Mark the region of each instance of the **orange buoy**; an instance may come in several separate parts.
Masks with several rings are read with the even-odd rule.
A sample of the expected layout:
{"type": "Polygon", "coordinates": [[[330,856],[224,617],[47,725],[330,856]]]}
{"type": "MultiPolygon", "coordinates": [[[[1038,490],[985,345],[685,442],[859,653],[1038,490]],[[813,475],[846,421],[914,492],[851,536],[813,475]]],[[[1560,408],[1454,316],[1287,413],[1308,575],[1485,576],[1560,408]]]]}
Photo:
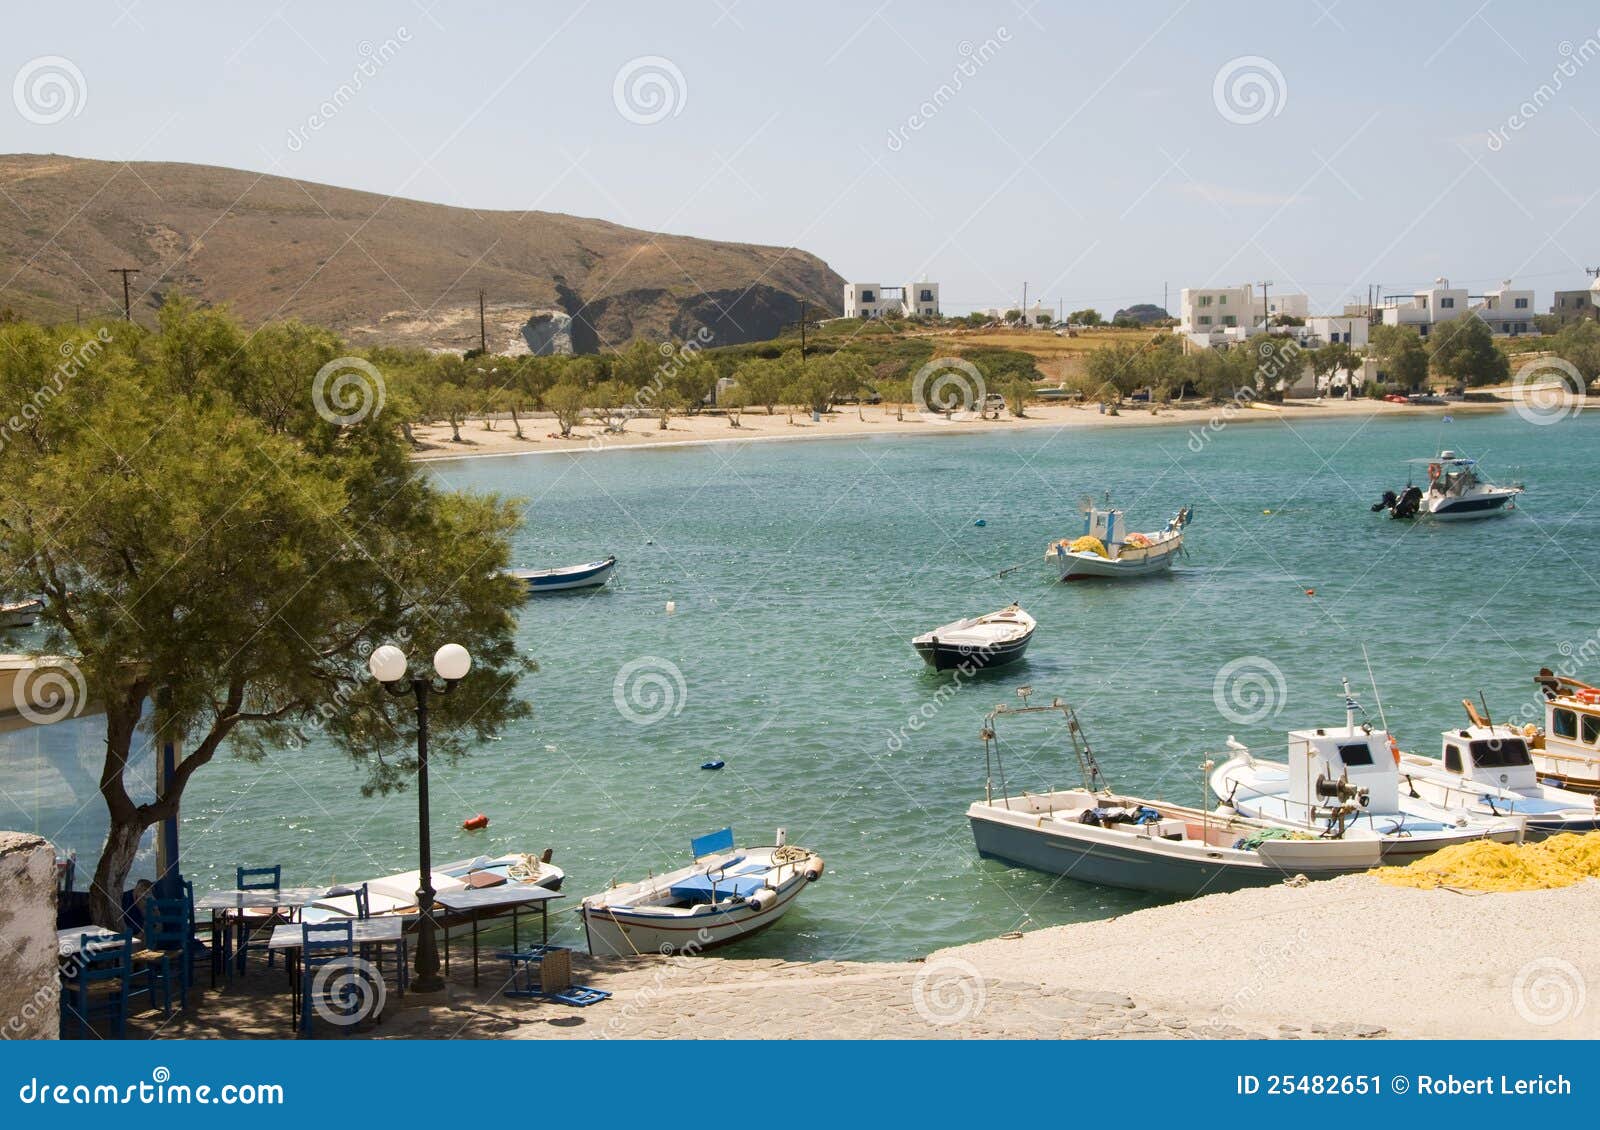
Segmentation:
{"type": "Polygon", "coordinates": [[[489,823],[489,818],[484,814],[480,813],[463,821],[462,825],[463,829],[471,831],[480,830],[488,827],[489,823]]]}
{"type": "Polygon", "coordinates": [[[1309,597],[1315,597],[1315,588],[1308,588],[1304,590],[1306,595],[1309,597]]]}

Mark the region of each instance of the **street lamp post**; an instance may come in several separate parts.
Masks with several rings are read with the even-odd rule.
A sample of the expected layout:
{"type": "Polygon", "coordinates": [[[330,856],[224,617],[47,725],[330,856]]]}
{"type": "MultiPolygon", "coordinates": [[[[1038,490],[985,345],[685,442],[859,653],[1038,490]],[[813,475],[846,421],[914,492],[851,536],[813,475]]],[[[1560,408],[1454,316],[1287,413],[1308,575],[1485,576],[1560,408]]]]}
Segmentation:
{"type": "Polygon", "coordinates": [[[451,643],[440,647],[432,660],[439,682],[430,675],[419,675],[406,680],[407,658],[397,646],[387,644],[374,649],[369,658],[369,669],[389,693],[399,696],[410,692],[415,697],[417,714],[419,845],[419,884],[417,903],[420,915],[414,977],[411,988],[420,992],[434,992],[443,989],[434,918],[434,891],[431,878],[431,853],[428,778],[428,721],[429,697],[434,694],[449,694],[470,669],[471,657],[463,646],[451,643]]]}

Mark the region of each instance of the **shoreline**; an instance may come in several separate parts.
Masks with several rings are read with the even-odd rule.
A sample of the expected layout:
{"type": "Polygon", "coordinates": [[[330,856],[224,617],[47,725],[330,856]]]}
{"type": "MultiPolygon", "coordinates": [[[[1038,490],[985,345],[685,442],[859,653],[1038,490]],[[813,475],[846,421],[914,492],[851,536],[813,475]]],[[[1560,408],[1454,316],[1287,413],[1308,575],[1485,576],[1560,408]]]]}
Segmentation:
{"type": "MultiPolygon", "coordinates": [[[[892,409],[872,407],[866,420],[844,407],[817,422],[798,414],[792,426],[784,413],[743,412],[741,428],[733,429],[723,415],[675,416],[664,431],[653,417],[631,421],[639,430],[610,434],[589,427],[564,440],[548,433],[539,439],[516,439],[507,419],[497,418],[495,430],[484,429],[481,420],[462,427],[466,442],[454,444],[448,424],[413,425],[412,431],[426,447],[412,453],[413,461],[424,462],[721,445],[864,438],[886,435],[968,435],[1053,428],[1059,430],[1176,427],[1187,425],[1196,432],[1215,433],[1235,424],[1284,424],[1320,420],[1427,419],[1459,414],[1477,415],[1515,410],[1514,401],[1452,403],[1447,405],[1400,405],[1374,400],[1334,401],[1291,401],[1284,405],[1242,406],[1231,404],[1161,409],[1157,414],[1140,407],[1111,417],[1087,407],[1053,404],[1030,406],[1022,419],[1006,413],[999,420],[981,420],[969,414],[949,420],[908,412],[899,420],[892,409]]],[[[536,416],[523,419],[525,433],[552,426],[549,417],[536,416]]]]}

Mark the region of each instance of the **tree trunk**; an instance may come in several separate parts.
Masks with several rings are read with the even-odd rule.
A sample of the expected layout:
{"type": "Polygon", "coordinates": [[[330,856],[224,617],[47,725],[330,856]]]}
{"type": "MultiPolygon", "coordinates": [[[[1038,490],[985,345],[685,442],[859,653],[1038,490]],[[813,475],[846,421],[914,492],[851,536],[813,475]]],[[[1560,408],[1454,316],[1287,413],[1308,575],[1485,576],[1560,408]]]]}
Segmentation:
{"type": "Polygon", "coordinates": [[[515,432],[515,436],[519,441],[525,438],[516,409],[513,405],[510,409],[511,416],[514,424],[515,432]]]}
{"type": "Polygon", "coordinates": [[[459,443],[463,442],[460,433],[460,421],[456,419],[450,420],[453,436],[453,442],[459,443]]]}
{"type": "Polygon", "coordinates": [[[90,910],[94,923],[105,928],[120,931],[123,927],[122,894],[143,834],[149,826],[136,808],[130,813],[119,815],[113,812],[105,845],[97,865],[90,890],[90,910]]]}
{"type": "Polygon", "coordinates": [[[421,447],[412,430],[412,426],[410,422],[403,422],[401,426],[402,434],[409,445],[414,448],[421,447]]]}

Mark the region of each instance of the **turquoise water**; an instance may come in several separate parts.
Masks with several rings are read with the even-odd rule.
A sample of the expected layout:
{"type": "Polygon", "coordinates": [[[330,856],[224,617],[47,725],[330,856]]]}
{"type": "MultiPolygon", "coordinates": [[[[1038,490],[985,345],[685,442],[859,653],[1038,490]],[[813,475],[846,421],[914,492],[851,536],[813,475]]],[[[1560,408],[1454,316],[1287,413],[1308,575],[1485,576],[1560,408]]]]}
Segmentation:
{"type": "MultiPolygon", "coordinates": [[[[531,602],[521,614],[521,642],[543,667],[526,685],[536,718],[434,776],[435,859],[554,846],[573,896],[685,862],[689,837],[732,823],[741,839],[766,842],[776,827],[825,856],[829,871],[777,929],[740,947],[745,954],[892,960],[1012,930],[1110,915],[1148,901],[977,859],[963,813],[985,786],[979,723],[1021,683],[1074,703],[1114,786],[1197,803],[1203,750],[1220,750],[1227,735],[1276,750],[1286,729],[1342,721],[1339,676],[1347,675],[1376,716],[1361,649],[1365,642],[1390,723],[1409,746],[1437,749],[1438,731],[1462,718],[1458,699],[1481,689],[1498,717],[1532,701],[1530,675],[1596,633],[1595,422],[1536,427],[1510,415],[1438,421],[1229,426],[1195,450],[1181,427],[778,443],[461,461],[432,466],[447,485],[521,495],[529,518],[516,546],[523,565],[554,565],[617,553],[622,565],[607,590],[531,602]],[[1055,584],[1041,554],[1048,539],[1076,532],[1079,496],[1109,489],[1136,528],[1157,528],[1182,503],[1195,506],[1189,558],[1167,579],[1121,584],[1055,584]],[[1531,492],[1516,515],[1477,524],[1411,525],[1368,513],[1368,504],[1405,481],[1400,461],[1444,446],[1481,456],[1494,479],[1525,482],[1531,492]],[[937,696],[953,677],[928,674],[907,643],[913,633],[1018,599],[1041,623],[1025,663],[937,696]],[[1236,684],[1249,709],[1254,688],[1269,695],[1259,721],[1243,725],[1220,714],[1213,692],[1220,668],[1251,656],[1271,660],[1262,685],[1236,684]],[[615,681],[627,665],[646,677],[630,710],[661,718],[642,725],[617,708],[615,681]],[[459,820],[482,810],[493,820],[487,833],[460,832],[459,820]]],[[[196,778],[184,810],[186,872],[229,885],[234,863],[284,862],[286,883],[365,877],[414,865],[414,795],[361,798],[358,768],[312,749],[259,766],[224,760],[196,778]]],[[[1059,731],[1044,725],[1002,727],[1013,787],[1077,784],[1059,731]]]]}

